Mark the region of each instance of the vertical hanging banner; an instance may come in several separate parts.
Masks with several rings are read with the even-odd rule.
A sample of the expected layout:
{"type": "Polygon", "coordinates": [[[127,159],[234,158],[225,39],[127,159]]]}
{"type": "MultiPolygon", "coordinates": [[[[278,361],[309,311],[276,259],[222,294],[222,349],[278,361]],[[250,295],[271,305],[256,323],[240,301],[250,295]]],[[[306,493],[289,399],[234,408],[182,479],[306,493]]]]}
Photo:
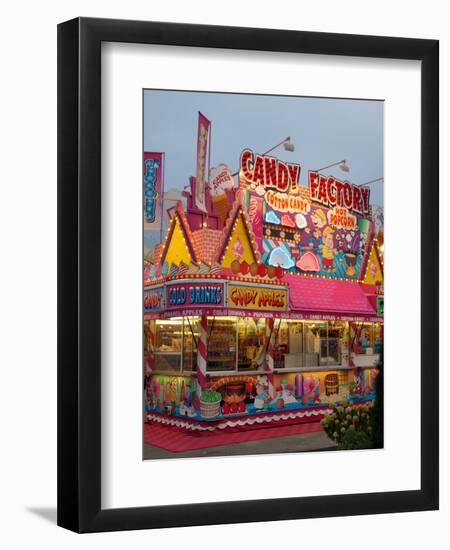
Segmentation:
{"type": "Polygon", "coordinates": [[[207,213],[205,193],[205,180],[206,166],[207,148],[211,122],[199,111],[198,126],[197,153],[197,168],[196,175],[195,198],[195,203],[198,209],[199,209],[207,213]]]}
{"type": "Polygon", "coordinates": [[[144,230],[159,230],[162,219],[161,215],[163,204],[162,198],[163,194],[163,165],[164,153],[158,152],[144,152],[144,230]]]}

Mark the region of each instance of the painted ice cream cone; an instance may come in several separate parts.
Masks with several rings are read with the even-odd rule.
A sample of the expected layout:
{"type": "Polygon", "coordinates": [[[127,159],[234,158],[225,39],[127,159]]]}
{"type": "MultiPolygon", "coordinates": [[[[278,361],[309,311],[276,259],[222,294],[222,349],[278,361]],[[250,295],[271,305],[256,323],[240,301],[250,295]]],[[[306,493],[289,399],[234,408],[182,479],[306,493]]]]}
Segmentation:
{"type": "Polygon", "coordinates": [[[209,185],[213,206],[215,211],[223,223],[224,224],[228,216],[229,210],[229,203],[227,193],[227,191],[233,189],[234,185],[233,177],[228,166],[222,163],[215,167],[211,168],[209,175],[209,185]]]}
{"type": "Polygon", "coordinates": [[[227,196],[225,193],[220,195],[212,197],[212,201],[214,206],[215,211],[220,218],[223,224],[224,224],[228,216],[229,210],[229,205],[227,196]]]}

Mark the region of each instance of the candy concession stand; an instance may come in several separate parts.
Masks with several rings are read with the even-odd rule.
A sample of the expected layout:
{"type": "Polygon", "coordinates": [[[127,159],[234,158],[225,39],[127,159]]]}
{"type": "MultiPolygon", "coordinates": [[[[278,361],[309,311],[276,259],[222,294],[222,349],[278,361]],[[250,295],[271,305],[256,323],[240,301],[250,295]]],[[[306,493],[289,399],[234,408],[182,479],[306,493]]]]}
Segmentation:
{"type": "Polygon", "coordinates": [[[347,401],[358,403],[373,400],[383,338],[383,292],[382,229],[377,228],[369,200],[369,190],[314,172],[308,172],[308,186],[299,184],[300,166],[255,154],[247,149],[242,152],[237,188],[227,168],[204,188],[204,209],[196,204],[196,178],[192,177],[186,206],[180,202],[174,207],[165,237],[146,257],[144,263],[144,329],[145,419],[149,422],[198,433],[242,430],[320,420],[330,409],[331,404],[347,401]]]}

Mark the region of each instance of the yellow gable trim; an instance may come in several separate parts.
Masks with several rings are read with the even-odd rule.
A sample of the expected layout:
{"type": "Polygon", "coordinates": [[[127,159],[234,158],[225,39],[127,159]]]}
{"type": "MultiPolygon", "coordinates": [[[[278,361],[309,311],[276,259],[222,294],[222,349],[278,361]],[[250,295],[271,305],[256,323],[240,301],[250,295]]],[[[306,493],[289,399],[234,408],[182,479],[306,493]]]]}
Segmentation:
{"type": "Polygon", "coordinates": [[[182,260],[187,265],[189,265],[192,259],[191,255],[185,240],[178,217],[175,217],[174,227],[171,235],[170,240],[167,244],[166,252],[163,260],[167,262],[169,271],[170,270],[172,263],[179,265],[182,260]]]}
{"type": "Polygon", "coordinates": [[[372,246],[366,268],[366,272],[364,278],[364,283],[373,285],[377,282],[383,282],[383,273],[379,258],[378,257],[375,246],[375,241],[372,246]]]}
{"type": "Polygon", "coordinates": [[[242,246],[243,251],[240,260],[241,262],[245,260],[249,265],[257,260],[256,259],[252,244],[249,239],[242,214],[240,213],[236,219],[234,226],[230,234],[221,263],[222,267],[226,268],[230,267],[232,262],[237,258],[234,249],[237,241],[239,240],[242,246]]]}

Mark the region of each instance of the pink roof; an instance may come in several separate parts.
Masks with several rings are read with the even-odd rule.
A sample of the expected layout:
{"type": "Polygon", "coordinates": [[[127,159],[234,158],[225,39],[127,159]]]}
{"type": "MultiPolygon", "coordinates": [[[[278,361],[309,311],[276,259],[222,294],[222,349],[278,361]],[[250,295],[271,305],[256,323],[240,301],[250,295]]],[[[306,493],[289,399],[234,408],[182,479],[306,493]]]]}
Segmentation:
{"type": "Polygon", "coordinates": [[[376,314],[376,309],[371,305],[360,284],[355,282],[315,277],[291,275],[286,275],[281,281],[289,283],[289,297],[291,310],[296,311],[314,312],[321,313],[366,314],[372,315],[376,314]]]}

